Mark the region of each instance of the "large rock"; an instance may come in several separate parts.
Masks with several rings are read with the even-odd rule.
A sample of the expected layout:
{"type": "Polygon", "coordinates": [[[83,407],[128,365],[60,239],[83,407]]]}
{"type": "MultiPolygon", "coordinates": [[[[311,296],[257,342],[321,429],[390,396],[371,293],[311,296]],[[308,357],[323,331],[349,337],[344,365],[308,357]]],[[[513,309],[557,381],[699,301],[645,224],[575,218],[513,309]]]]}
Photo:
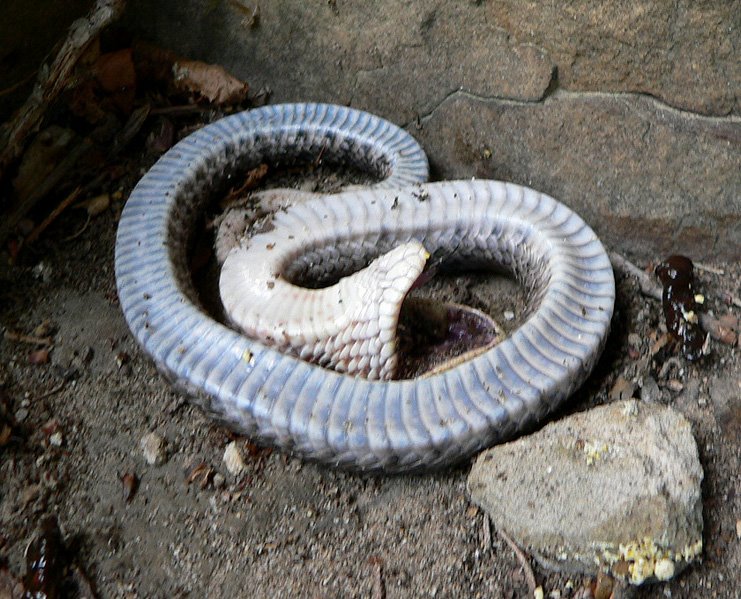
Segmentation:
{"type": "Polygon", "coordinates": [[[514,0],[457,2],[410,0],[371,2],[280,0],[260,4],[259,21],[255,27],[237,1],[163,0],[157,3],[130,0],[127,23],[139,35],[191,57],[222,64],[249,82],[253,90],[271,88],[271,101],[329,101],[369,110],[403,125],[422,140],[440,177],[486,176],[533,185],[574,207],[616,248],[654,256],[682,252],[698,259],[737,260],[741,254],[741,126],[739,102],[741,83],[738,4],[716,0],[699,3],[614,2],[577,0],[550,3],[514,0]]]}
{"type": "Polygon", "coordinates": [[[670,408],[628,400],[601,407],[552,423],[536,434],[490,449],[479,456],[469,476],[468,485],[472,499],[488,513],[497,527],[504,529],[546,566],[565,571],[595,573],[600,567],[634,584],[671,578],[690,562],[698,558],[702,550],[702,523],[701,484],[703,473],[689,423],[682,415],[670,408]]]}

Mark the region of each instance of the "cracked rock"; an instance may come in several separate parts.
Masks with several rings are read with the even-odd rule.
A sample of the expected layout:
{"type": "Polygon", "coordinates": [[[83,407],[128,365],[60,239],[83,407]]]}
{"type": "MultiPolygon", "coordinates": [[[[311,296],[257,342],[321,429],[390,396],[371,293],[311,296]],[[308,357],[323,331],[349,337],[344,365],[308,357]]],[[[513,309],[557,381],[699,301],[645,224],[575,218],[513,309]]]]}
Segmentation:
{"type": "Polygon", "coordinates": [[[473,501],[485,510],[497,526],[505,530],[522,546],[528,549],[544,566],[566,572],[595,574],[600,568],[634,584],[671,578],[702,553],[702,522],[701,484],[703,473],[689,422],[672,408],[627,399],[552,423],[533,435],[490,449],[479,456],[468,479],[468,487],[473,501]]]}

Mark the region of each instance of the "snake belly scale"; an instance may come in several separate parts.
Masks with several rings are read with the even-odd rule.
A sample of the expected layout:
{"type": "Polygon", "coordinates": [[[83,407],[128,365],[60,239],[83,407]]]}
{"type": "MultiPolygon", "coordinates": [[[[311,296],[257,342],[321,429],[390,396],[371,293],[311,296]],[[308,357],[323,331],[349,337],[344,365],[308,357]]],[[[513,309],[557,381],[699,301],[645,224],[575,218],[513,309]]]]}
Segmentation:
{"type": "Polygon", "coordinates": [[[613,311],[615,288],[610,262],[599,239],[577,214],[547,195],[514,184],[482,180],[427,183],[427,159],[416,141],[401,129],[377,117],[349,108],[323,104],[288,104],[261,108],[223,118],[188,136],[166,153],[137,184],[123,211],[117,236],[115,264],[118,292],[125,319],[140,345],[177,389],[189,395],[230,428],[310,459],[360,470],[406,471],[441,467],[460,460],[485,447],[517,436],[552,412],[585,380],[604,347],[613,311]],[[444,263],[464,265],[491,262],[507,268],[528,288],[534,307],[526,321],[504,341],[472,359],[427,377],[408,380],[367,380],[323,368],[249,338],[213,319],[199,304],[188,267],[188,252],[196,224],[212,196],[239,173],[264,161],[311,160],[320,154],[330,161],[345,162],[376,173],[383,180],[372,187],[311,200],[275,215],[269,245],[274,242],[276,267],[289,273],[308,272],[334,252],[359,252],[366,261],[400,244],[415,241],[444,263]]]}

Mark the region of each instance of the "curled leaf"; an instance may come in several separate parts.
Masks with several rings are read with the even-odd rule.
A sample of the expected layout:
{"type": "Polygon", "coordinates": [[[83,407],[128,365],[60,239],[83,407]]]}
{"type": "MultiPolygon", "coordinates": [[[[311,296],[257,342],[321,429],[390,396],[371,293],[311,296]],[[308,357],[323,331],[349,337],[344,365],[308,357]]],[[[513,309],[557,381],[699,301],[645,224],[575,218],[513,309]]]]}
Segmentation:
{"type": "Polygon", "coordinates": [[[249,88],[247,84],[236,78],[220,65],[209,64],[199,61],[182,60],[174,63],[172,68],[176,87],[182,91],[198,94],[215,104],[232,104],[241,102],[245,99],[249,88]]]}

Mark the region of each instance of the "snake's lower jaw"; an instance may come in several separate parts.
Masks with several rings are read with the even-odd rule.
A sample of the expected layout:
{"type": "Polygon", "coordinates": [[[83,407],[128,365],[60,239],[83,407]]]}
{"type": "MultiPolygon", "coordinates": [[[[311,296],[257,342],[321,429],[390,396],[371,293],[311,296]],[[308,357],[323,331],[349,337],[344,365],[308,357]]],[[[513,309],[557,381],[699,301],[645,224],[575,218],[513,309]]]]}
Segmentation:
{"type": "Polygon", "coordinates": [[[308,289],[292,284],[281,277],[281,266],[270,263],[271,246],[261,244],[259,237],[253,238],[249,248],[233,250],[228,256],[223,266],[220,281],[222,301],[235,326],[248,336],[305,360],[336,371],[373,380],[390,380],[397,377],[399,360],[397,332],[403,301],[422,274],[429,254],[421,243],[413,239],[401,244],[373,261],[369,266],[342,279],[332,286],[319,289],[308,289]]]}
{"type": "Polygon", "coordinates": [[[504,334],[498,323],[485,313],[469,306],[421,298],[408,298],[403,304],[399,326],[399,363],[396,378],[416,378],[430,376],[452,368],[486,351],[503,340],[504,334]]]}

